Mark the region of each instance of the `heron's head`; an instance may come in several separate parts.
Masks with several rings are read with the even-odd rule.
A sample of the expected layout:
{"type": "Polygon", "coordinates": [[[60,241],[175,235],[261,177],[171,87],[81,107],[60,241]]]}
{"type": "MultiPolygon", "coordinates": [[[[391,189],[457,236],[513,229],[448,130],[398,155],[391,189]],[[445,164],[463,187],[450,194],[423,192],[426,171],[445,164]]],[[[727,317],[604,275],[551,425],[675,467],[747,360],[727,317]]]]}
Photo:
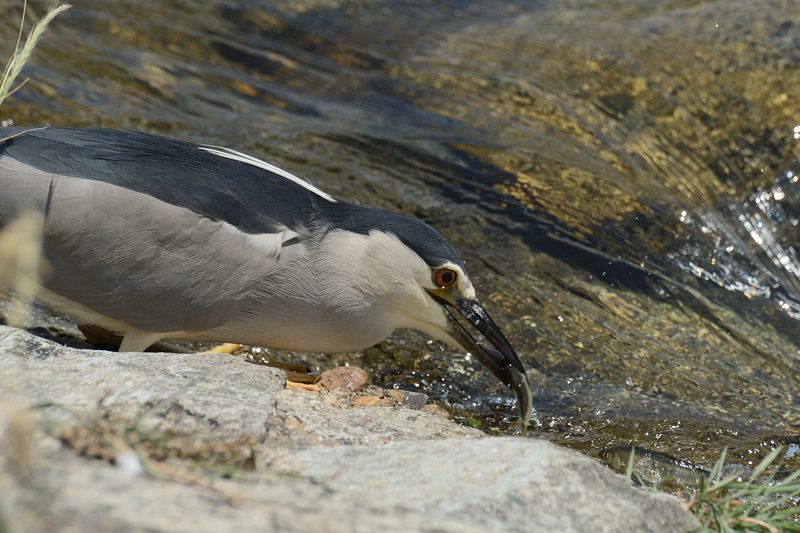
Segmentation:
{"type": "Polygon", "coordinates": [[[532,399],[524,368],[513,347],[480,302],[463,262],[450,244],[434,229],[420,220],[380,210],[359,208],[358,216],[340,220],[341,241],[335,245],[351,254],[348,273],[358,272],[348,285],[357,289],[365,299],[378,300],[393,328],[415,329],[452,345],[461,347],[473,355],[516,394],[522,419],[526,423],[532,413],[532,399]],[[476,340],[476,333],[480,333],[492,346],[486,348],[476,340]],[[358,240],[359,244],[354,246],[352,240],[358,240]]]}

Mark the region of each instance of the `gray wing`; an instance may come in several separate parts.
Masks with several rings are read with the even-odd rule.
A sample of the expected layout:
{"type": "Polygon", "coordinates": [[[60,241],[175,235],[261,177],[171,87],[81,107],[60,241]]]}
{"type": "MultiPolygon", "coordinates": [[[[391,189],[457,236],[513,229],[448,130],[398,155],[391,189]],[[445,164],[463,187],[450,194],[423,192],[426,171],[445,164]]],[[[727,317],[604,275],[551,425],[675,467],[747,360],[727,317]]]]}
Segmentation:
{"type": "MultiPolygon", "coordinates": [[[[176,205],[184,192],[164,183],[161,194],[147,193],[108,180],[79,177],[74,169],[68,174],[52,171],[69,167],[42,163],[52,158],[74,160],[76,156],[60,146],[48,153],[44,145],[38,144],[42,151],[37,168],[25,162],[33,157],[13,150],[0,151],[0,226],[27,209],[35,209],[45,214],[44,254],[49,266],[49,274],[43,279],[43,286],[61,297],[141,331],[200,331],[219,326],[236,317],[247,307],[251,294],[282,262],[301,252],[304,245],[297,233],[271,219],[250,216],[252,224],[261,219],[265,232],[245,233],[223,218],[213,219],[205,213],[219,213],[234,206],[238,196],[232,194],[222,208],[210,202],[206,209],[193,209],[197,204],[187,201],[190,207],[176,205]],[[284,246],[291,242],[292,253],[286,253],[284,246]]],[[[84,171],[92,162],[87,160],[80,168],[84,171]]],[[[111,175],[112,167],[106,167],[104,171],[111,175]]],[[[194,202],[209,200],[202,196],[194,202]]]]}
{"type": "Polygon", "coordinates": [[[43,171],[105,182],[149,195],[171,204],[189,209],[213,220],[223,220],[248,233],[270,233],[285,227],[293,229],[317,227],[340,228],[364,234],[377,228],[393,233],[433,266],[449,261],[465,268],[455,250],[432,228],[419,220],[398,214],[335,201],[306,182],[264,162],[234,151],[198,145],[146,134],[104,129],[0,128],[0,152],[43,171]],[[3,137],[18,135],[2,144],[3,137]]]}
{"type": "Polygon", "coordinates": [[[286,173],[248,156],[238,159],[218,155],[225,152],[194,144],[148,134],[97,128],[77,129],[8,127],[0,129],[0,156],[7,156],[43,172],[103,182],[148,195],[172,205],[189,209],[212,220],[225,221],[248,233],[268,233],[280,228],[308,227],[312,223],[319,203],[330,203],[321,192],[309,186],[298,186],[299,178],[286,179],[286,173]]]}

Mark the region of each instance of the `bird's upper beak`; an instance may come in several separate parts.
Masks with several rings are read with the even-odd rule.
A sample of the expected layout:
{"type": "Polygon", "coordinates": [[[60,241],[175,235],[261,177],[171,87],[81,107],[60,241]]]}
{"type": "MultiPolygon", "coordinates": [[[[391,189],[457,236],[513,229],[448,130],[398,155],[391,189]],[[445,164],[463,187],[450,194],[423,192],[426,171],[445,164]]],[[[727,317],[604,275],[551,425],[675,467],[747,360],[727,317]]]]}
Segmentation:
{"type": "Polygon", "coordinates": [[[480,362],[485,366],[503,383],[515,392],[522,425],[526,426],[532,416],[538,420],[532,404],[532,394],[524,368],[514,349],[477,299],[463,299],[433,293],[441,304],[449,325],[449,334],[466,350],[477,357],[480,362]],[[453,308],[473,326],[493,345],[495,349],[482,347],[458,320],[450,308],[453,308]]]}

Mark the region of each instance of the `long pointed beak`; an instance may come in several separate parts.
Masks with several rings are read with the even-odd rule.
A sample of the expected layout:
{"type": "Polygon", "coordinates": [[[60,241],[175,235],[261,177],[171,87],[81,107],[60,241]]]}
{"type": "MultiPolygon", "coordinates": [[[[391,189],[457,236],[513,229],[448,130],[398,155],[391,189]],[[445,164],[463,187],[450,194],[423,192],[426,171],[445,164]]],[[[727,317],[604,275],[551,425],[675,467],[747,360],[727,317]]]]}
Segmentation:
{"type": "Polygon", "coordinates": [[[442,307],[448,320],[452,337],[485,366],[503,383],[515,392],[522,425],[526,427],[532,416],[538,422],[538,417],[533,407],[531,390],[522,364],[512,346],[477,299],[468,300],[456,298],[454,303],[442,302],[442,307]],[[469,332],[457,319],[447,305],[453,305],[458,312],[488,340],[496,349],[486,348],[480,345],[469,332]]]}

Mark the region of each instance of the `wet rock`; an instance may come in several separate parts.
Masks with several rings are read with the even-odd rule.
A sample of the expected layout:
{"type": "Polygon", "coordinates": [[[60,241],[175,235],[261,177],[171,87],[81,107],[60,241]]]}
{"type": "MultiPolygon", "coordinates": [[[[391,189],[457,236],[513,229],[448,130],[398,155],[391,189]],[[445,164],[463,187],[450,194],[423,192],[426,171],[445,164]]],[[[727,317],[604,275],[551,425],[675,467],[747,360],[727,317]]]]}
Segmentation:
{"type": "Polygon", "coordinates": [[[425,394],[411,391],[393,390],[388,390],[388,394],[399,401],[404,406],[410,409],[422,409],[427,404],[429,397],[425,394]]]}
{"type": "Polygon", "coordinates": [[[669,487],[689,489],[699,489],[703,483],[706,483],[710,475],[710,471],[700,466],[684,460],[662,453],[635,446],[620,446],[602,450],[598,455],[600,459],[610,467],[621,473],[625,473],[631,460],[633,461],[632,468],[632,474],[634,479],[643,484],[667,490],[669,487]]]}
{"type": "Polygon", "coordinates": [[[422,407],[421,410],[424,412],[438,416],[439,416],[448,420],[452,418],[451,414],[445,409],[439,405],[435,404],[429,404],[422,407]]]}

